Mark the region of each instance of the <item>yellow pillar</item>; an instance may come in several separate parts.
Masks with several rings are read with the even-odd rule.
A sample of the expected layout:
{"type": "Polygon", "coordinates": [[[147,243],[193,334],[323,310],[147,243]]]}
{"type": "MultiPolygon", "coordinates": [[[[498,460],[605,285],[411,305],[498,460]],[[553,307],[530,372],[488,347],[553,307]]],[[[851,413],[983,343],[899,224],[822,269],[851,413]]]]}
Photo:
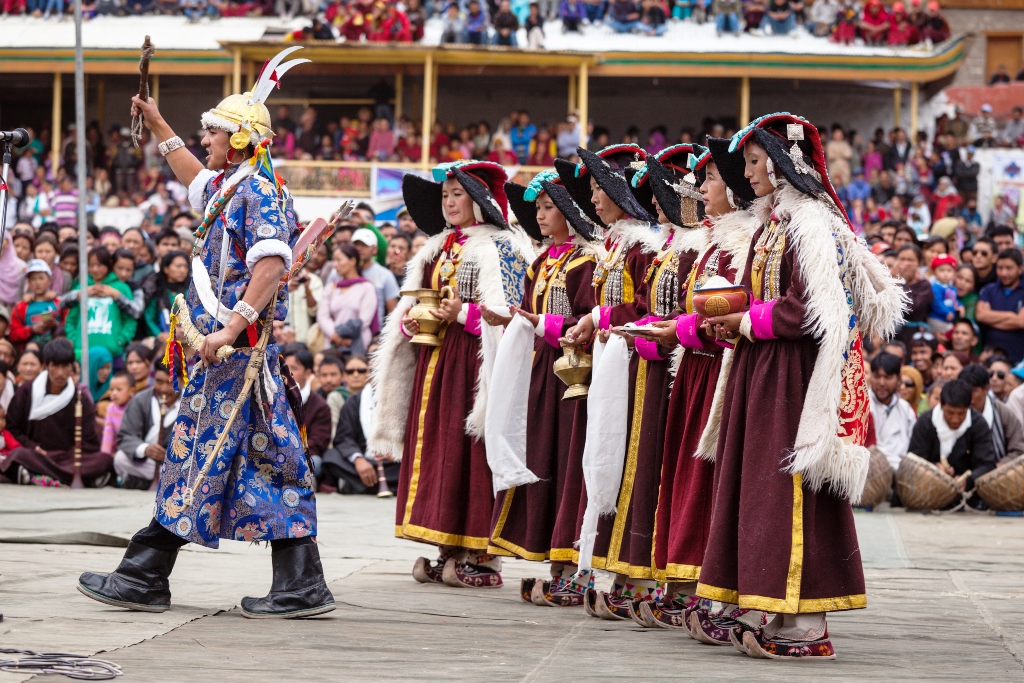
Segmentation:
{"type": "Polygon", "coordinates": [[[154,74],[151,76],[150,87],[150,95],[153,99],[157,106],[159,106],[160,80],[159,74],[154,74]]]}
{"type": "Polygon", "coordinates": [[[397,121],[403,114],[403,97],[404,81],[402,72],[395,73],[395,83],[394,87],[395,91],[394,112],[394,117],[397,121]]]}
{"type": "Polygon", "coordinates": [[[919,122],[918,118],[919,116],[919,84],[912,81],[910,89],[910,131],[909,138],[912,144],[916,142],[916,138],[919,122]]]}
{"type": "Polygon", "coordinates": [[[222,98],[225,98],[232,94],[232,76],[225,74],[223,77],[222,94],[222,98]]]}
{"type": "Polygon", "coordinates": [[[101,77],[97,79],[97,95],[96,118],[99,124],[101,132],[105,130],[105,80],[101,77]]]}
{"type": "Polygon", "coordinates": [[[437,122],[437,107],[439,88],[438,84],[439,76],[439,66],[434,63],[432,71],[433,77],[431,103],[431,118],[432,122],[437,122]]]}
{"type": "Polygon", "coordinates": [[[740,78],[739,89],[738,125],[741,129],[750,123],[750,79],[747,75],[740,78]]]}
{"type": "Polygon", "coordinates": [[[901,127],[901,94],[902,92],[900,87],[893,88],[894,119],[894,127],[901,127]]]}
{"type": "Polygon", "coordinates": [[[573,115],[577,108],[577,78],[576,74],[570,74],[568,78],[568,114],[573,115]]]}
{"type": "Polygon", "coordinates": [[[246,65],[246,84],[243,86],[247,89],[253,85],[255,81],[255,64],[252,60],[247,60],[246,65]]]}
{"type": "Polygon", "coordinates": [[[577,107],[579,111],[580,139],[580,146],[586,148],[588,141],[589,101],[588,64],[585,62],[581,62],[577,79],[577,107]]]}
{"type": "Polygon", "coordinates": [[[434,106],[432,101],[435,97],[434,89],[436,85],[436,78],[434,73],[433,54],[428,52],[424,68],[424,83],[422,113],[421,165],[423,169],[429,168],[430,136],[433,124],[434,112],[434,106]]]}
{"type": "Polygon", "coordinates": [[[51,138],[51,172],[56,176],[56,171],[60,164],[62,117],[61,113],[62,107],[62,75],[59,73],[55,73],[53,78],[52,109],[51,138]]]}
{"type": "Polygon", "coordinates": [[[240,50],[235,49],[233,55],[233,72],[232,76],[233,80],[232,89],[233,94],[241,94],[241,57],[240,50]]]}

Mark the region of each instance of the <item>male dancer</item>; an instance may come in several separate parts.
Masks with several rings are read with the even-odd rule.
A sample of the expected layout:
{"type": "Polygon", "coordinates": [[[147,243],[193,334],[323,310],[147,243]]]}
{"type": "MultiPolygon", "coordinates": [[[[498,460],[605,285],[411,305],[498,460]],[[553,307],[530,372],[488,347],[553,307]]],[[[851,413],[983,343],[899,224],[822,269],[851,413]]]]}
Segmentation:
{"type": "MultiPolygon", "coordinates": [[[[242,615],[251,618],[288,618],[314,615],[334,610],[334,600],[326,585],[316,545],[316,517],[312,474],[287,392],[276,349],[263,334],[263,327],[287,316],[287,290],[279,285],[292,264],[292,249],[299,235],[291,199],[275,176],[268,150],[273,134],[269,112],[264,102],[281,75],[306,59],[280,63],[296,46],[269,61],[251,92],[230,96],[202,116],[207,161],[205,169],[163,119],[153,100],[133,99],[132,115],[141,113],[178,180],[188,187],[192,208],[205,214],[193,252],[193,279],[187,294],[188,311],[180,310],[205,337],[199,350],[201,358],[185,388],[160,476],[154,519],[134,536],[119,567],[112,574],[83,573],[78,588],[83,594],[104,603],[140,611],[165,612],[170,606],[169,577],[179,548],[189,542],[217,548],[220,538],[271,542],[274,581],[267,597],[242,599],[242,615]],[[263,357],[251,395],[240,395],[251,358],[263,357]],[[222,449],[214,448],[237,401],[244,402],[222,449]],[[236,350],[223,359],[216,353],[228,344],[236,350]]],[[[177,374],[184,362],[172,341],[167,350],[177,374]]]]}

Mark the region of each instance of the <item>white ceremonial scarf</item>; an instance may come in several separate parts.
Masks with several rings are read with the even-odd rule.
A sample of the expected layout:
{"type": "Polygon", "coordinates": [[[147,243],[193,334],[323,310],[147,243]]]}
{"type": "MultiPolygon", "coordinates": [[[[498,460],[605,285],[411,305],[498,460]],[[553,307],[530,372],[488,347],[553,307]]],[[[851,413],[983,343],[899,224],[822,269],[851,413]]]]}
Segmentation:
{"type": "Polygon", "coordinates": [[[615,512],[622,477],[628,433],[627,415],[628,409],[630,352],[623,337],[613,334],[607,344],[595,342],[592,378],[587,399],[588,412],[585,449],[582,458],[583,471],[588,500],[580,534],[578,569],[580,574],[592,568],[593,552],[597,536],[598,520],[601,515],[609,515],[615,512]]]}
{"type": "Polygon", "coordinates": [[[936,430],[940,443],[940,457],[945,460],[950,454],[955,443],[972,425],[971,413],[969,408],[965,419],[958,429],[952,430],[947,424],[942,413],[941,406],[936,406],[932,412],[932,423],[936,430]]]}
{"type": "MultiPolygon", "coordinates": [[[[160,404],[155,395],[151,395],[151,426],[148,431],[144,440],[147,444],[153,444],[160,445],[158,442],[161,423],[160,410],[160,404]]],[[[178,399],[168,407],[167,413],[163,416],[163,428],[169,428],[174,422],[178,414],[181,399],[179,394],[178,399]]]]}
{"type": "Polygon", "coordinates": [[[306,380],[306,382],[300,389],[300,393],[303,405],[306,405],[310,396],[311,390],[311,378],[306,380]]]}
{"type": "Polygon", "coordinates": [[[61,394],[47,394],[48,376],[48,371],[42,371],[32,383],[32,405],[29,416],[29,421],[36,421],[44,419],[63,409],[71,402],[75,392],[74,383],[70,378],[61,394]]]}
{"type": "Polygon", "coordinates": [[[360,393],[359,417],[364,439],[368,439],[370,434],[372,434],[376,423],[376,418],[377,398],[372,380],[366,384],[360,393]]]}
{"type": "MultiPolygon", "coordinates": [[[[533,483],[540,479],[526,467],[527,432],[526,428],[535,333],[533,327],[523,316],[515,315],[497,345],[489,380],[488,406],[485,423],[485,440],[487,461],[492,473],[493,488],[495,493],[517,486],[533,483]]],[[[491,326],[483,322],[482,330],[491,326]]]]}

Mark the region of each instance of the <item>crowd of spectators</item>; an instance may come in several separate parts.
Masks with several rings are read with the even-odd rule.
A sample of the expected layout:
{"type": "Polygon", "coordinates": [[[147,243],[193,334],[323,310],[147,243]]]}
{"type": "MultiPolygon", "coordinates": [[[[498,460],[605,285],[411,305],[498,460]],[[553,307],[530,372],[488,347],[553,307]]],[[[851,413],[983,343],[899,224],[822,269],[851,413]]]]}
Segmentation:
{"type": "MultiPolygon", "coordinates": [[[[610,32],[662,36],[672,22],[714,23],[717,34],[796,35],[801,32],[843,43],[897,46],[940,43],[950,38],[950,28],[936,0],[897,0],[887,7],[881,0],[868,0],[863,4],[854,0],[637,0],[86,0],[83,4],[84,17],[162,14],[187,16],[190,21],[241,16],[279,16],[289,21],[297,17],[307,17],[310,23],[284,37],[290,41],[411,42],[422,40],[427,22],[434,17],[441,25],[441,43],[544,48],[545,30],[555,27],[563,33],[585,31],[587,27],[606,26],[610,32]]],[[[63,0],[2,0],[3,15],[24,13],[43,18],[65,18],[74,5],[63,0]]],[[[1000,72],[994,78],[1010,77],[1000,72]]]]}
{"type": "MultiPolygon", "coordinates": [[[[77,355],[83,324],[89,332],[89,367],[75,369],[76,379],[96,401],[96,434],[106,434],[102,447],[116,460],[119,426],[131,397],[160,381],[159,356],[169,332],[171,302],[188,288],[194,216],[187,208],[187,190],[173,179],[153,141],[144,136],[138,149],[117,125],[105,132],[93,123],[86,131],[86,179],[76,183],[75,128],[63,132],[59,166],[50,167],[49,132],[44,130],[18,156],[12,168],[9,230],[0,254],[0,408],[6,408],[17,387],[32,383],[44,368],[43,351],[47,343],[66,336],[77,355]],[[139,223],[123,230],[96,225],[100,208],[135,207],[143,212],[139,223]],[[78,263],[77,203],[79,188],[87,194],[87,264],[78,263]],[[90,304],[84,321],[78,306],[79,267],[85,267],[90,304]]],[[[878,129],[868,138],[837,124],[822,133],[830,174],[856,228],[877,255],[903,283],[913,304],[897,340],[883,347],[881,340],[867,340],[869,357],[885,351],[901,358],[899,391],[917,414],[940,403],[943,385],[973,363],[986,365],[994,399],[1006,403],[1024,375],[1024,271],[1016,206],[996,195],[987,222],[979,215],[977,147],[1024,146],[1024,123],[1020,107],[1001,125],[986,105],[973,120],[959,110],[936,121],[934,138],[878,129]]],[[[393,223],[379,224],[371,208],[363,203],[291,284],[289,320],[275,324],[275,338],[283,349],[302,350],[293,358],[330,409],[332,426],[316,454],[319,459],[333,449],[340,411],[358,383],[384,319],[397,303],[407,261],[427,240],[404,210],[393,223]]],[[[383,80],[370,91],[374,105],[361,108],[355,117],[321,122],[315,108],[307,108],[294,120],[288,106],[276,110],[276,158],[420,160],[419,124],[405,116],[395,120],[390,102],[394,94],[383,80]]],[[[555,157],[574,159],[582,128],[574,115],[554,124],[534,123],[528,111],[513,111],[493,128],[487,122],[436,124],[428,144],[431,162],[483,157],[506,165],[550,166],[555,157]]],[[[595,150],[614,142],[633,142],[654,153],[671,144],[731,135],[733,131],[709,119],[698,129],[683,129],[673,136],[661,125],[643,135],[634,126],[615,138],[604,127],[588,125],[588,146],[595,150]]],[[[356,490],[367,468],[361,463],[347,484],[338,467],[322,469],[325,485],[356,490]]],[[[123,464],[115,468],[118,482],[142,486],[147,471],[123,464]]],[[[1019,411],[1024,422],[1024,393],[1017,392],[1019,411]]],[[[197,137],[188,143],[201,156],[197,137]]]]}

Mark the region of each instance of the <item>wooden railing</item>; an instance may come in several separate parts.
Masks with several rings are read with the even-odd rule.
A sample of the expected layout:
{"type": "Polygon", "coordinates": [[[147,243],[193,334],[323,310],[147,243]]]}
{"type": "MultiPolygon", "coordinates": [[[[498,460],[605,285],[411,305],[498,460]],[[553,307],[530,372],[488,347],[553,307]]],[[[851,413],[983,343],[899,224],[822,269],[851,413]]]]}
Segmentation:
{"type": "MultiPolygon", "coordinates": [[[[325,161],[307,160],[275,160],[275,167],[287,183],[289,189],[295,196],[342,196],[354,198],[370,198],[372,194],[372,176],[375,168],[388,168],[420,173],[426,170],[421,164],[406,162],[325,161]]],[[[510,166],[506,168],[512,181],[524,185],[545,168],[540,166],[510,166]]]]}

